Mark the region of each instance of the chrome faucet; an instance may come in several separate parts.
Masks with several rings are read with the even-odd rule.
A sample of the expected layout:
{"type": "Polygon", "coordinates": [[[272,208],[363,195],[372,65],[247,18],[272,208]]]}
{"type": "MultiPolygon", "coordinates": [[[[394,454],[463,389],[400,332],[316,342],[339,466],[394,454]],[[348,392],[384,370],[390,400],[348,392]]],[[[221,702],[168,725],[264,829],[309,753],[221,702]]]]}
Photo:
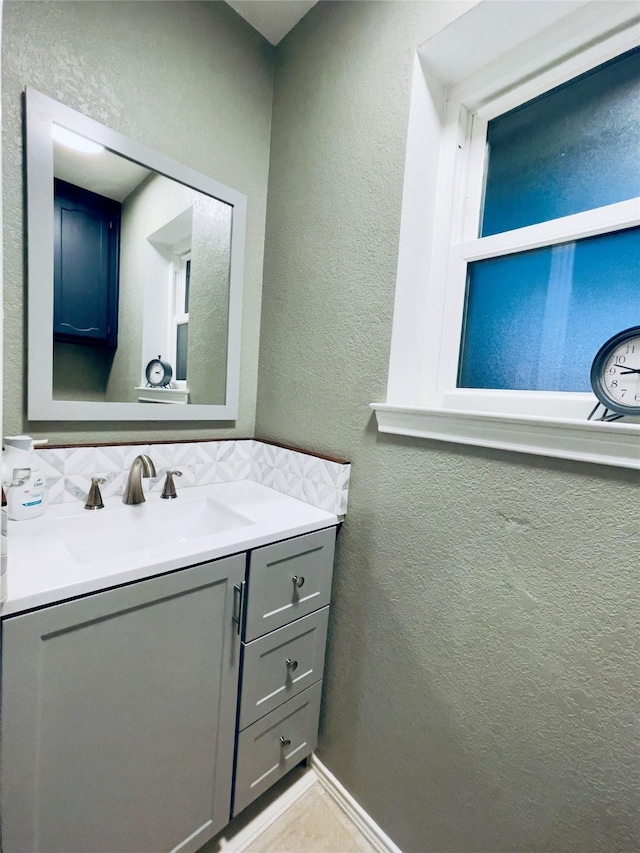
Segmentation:
{"type": "Polygon", "coordinates": [[[90,490],[88,494],[84,508],[86,510],[96,510],[104,508],[104,504],[100,490],[100,485],[106,484],[106,478],[94,477],[92,479],[90,490]]]}
{"type": "Polygon", "coordinates": [[[126,487],[123,497],[123,503],[130,505],[140,504],[145,502],[144,492],[142,486],[142,477],[149,477],[156,476],[156,472],[154,464],[150,457],[145,454],[141,454],[134,459],[131,466],[126,487]]]}
{"type": "Polygon", "coordinates": [[[175,476],[180,477],[182,476],[182,472],[178,470],[168,470],[166,473],[166,477],[161,497],[163,499],[173,499],[177,498],[177,495],[173,478],[175,476]]]}

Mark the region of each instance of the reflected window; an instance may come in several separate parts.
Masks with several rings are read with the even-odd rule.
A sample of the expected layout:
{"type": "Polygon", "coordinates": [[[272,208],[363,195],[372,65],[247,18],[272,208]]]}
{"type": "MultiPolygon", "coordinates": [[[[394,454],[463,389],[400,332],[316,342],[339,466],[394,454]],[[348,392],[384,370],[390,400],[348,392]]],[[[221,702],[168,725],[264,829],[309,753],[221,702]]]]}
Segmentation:
{"type": "Polygon", "coordinates": [[[186,384],[187,374],[188,340],[190,279],[191,275],[191,250],[178,254],[174,257],[173,296],[172,335],[172,347],[175,354],[173,360],[175,367],[175,380],[186,384]]]}

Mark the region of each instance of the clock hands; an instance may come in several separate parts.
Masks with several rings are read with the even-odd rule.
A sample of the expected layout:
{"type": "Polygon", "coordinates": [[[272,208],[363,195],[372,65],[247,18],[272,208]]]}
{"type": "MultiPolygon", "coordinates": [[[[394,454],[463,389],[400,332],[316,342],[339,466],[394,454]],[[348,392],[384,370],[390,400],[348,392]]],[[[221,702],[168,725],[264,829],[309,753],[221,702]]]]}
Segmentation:
{"type": "Polygon", "coordinates": [[[595,408],[588,416],[589,421],[593,419],[600,406],[605,408],[604,415],[599,416],[599,420],[613,420],[626,415],[636,416],[640,415],[640,363],[638,356],[640,349],[640,324],[620,332],[612,337],[601,346],[593,360],[590,375],[592,389],[598,401],[595,408]]]}

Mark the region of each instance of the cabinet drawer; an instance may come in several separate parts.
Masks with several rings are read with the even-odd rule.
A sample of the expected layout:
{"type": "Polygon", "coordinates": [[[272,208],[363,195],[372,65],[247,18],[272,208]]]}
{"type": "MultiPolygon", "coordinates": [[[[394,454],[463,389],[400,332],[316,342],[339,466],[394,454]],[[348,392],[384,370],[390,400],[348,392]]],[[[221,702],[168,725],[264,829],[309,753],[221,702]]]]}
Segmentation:
{"type": "Polygon", "coordinates": [[[329,611],[328,606],[252,642],[244,646],[243,672],[239,729],[243,729],[322,678],[329,611]]]}
{"type": "Polygon", "coordinates": [[[237,814],[316,748],[322,682],[316,682],[297,696],[244,730],[238,737],[238,745],[233,816],[237,814]]]}
{"type": "Polygon", "coordinates": [[[245,641],[250,641],[329,604],[330,598],[336,529],[333,527],[254,550],[250,558],[249,587],[245,634],[245,641]]]}

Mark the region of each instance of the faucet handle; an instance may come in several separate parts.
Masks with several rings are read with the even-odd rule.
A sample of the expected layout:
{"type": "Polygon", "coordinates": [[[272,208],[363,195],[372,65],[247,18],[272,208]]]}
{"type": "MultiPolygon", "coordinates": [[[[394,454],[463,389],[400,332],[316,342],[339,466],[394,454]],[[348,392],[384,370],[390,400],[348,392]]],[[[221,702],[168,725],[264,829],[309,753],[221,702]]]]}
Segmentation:
{"type": "Polygon", "coordinates": [[[173,499],[177,498],[177,495],[173,479],[174,475],[178,477],[182,476],[182,472],[178,470],[168,470],[166,473],[166,477],[161,497],[163,499],[173,499]]]}
{"type": "Polygon", "coordinates": [[[105,478],[93,477],[91,481],[91,485],[84,508],[87,510],[96,510],[104,508],[103,502],[100,489],[100,485],[107,483],[105,478]]]}

